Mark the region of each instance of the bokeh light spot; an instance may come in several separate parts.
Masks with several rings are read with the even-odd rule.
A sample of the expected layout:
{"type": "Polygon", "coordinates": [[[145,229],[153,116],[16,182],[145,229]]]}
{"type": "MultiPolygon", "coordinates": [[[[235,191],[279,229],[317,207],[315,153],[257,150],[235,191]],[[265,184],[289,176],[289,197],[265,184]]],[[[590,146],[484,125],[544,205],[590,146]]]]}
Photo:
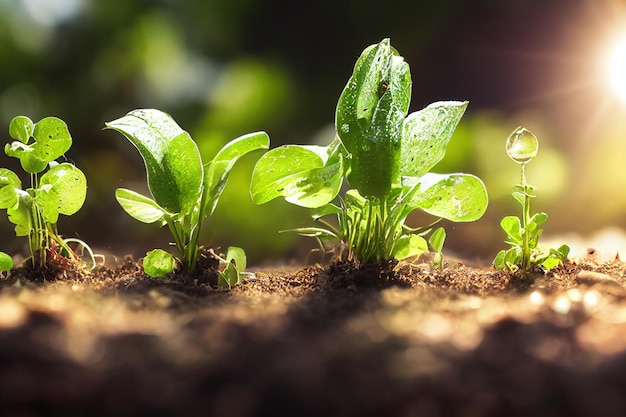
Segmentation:
{"type": "Polygon", "coordinates": [[[626,35],[612,48],[609,59],[610,82],[614,91],[622,102],[626,103],[626,35]]]}

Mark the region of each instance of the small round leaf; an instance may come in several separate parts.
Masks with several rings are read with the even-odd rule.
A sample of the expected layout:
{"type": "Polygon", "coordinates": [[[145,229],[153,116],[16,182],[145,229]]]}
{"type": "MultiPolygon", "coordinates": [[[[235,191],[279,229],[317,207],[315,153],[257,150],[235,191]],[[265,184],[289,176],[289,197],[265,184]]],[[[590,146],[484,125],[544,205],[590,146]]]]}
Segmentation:
{"type": "Polygon", "coordinates": [[[146,254],[143,260],[144,273],[153,278],[160,278],[174,271],[176,263],[176,261],[173,255],[160,249],[154,249],[146,254]]]}

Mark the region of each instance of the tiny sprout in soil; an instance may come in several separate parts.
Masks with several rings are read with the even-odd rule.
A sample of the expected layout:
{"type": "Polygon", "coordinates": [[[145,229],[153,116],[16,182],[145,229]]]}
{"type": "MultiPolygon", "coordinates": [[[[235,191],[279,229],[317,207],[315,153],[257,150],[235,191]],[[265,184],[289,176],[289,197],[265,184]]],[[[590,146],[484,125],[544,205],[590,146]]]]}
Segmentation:
{"type": "MultiPolygon", "coordinates": [[[[268,149],[270,137],[264,132],[251,133],[235,139],[224,146],[210,162],[203,164],[198,147],[189,134],[180,127],[169,115],[158,110],[133,110],[121,118],[105,124],[107,128],[119,131],[139,150],[146,167],[148,185],[152,198],[140,194],[132,190],[121,188],[116,190],[117,201],[130,216],[144,223],[156,223],[169,227],[186,269],[190,272],[194,270],[197,262],[200,236],[204,219],[213,213],[233,167],[239,158],[253,151],[268,149]]],[[[150,276],[159,277],[174,271],[176,263],[172,255],[161,249],[148,254],[144,260],[144,270],[150,276]]],[[[239,257],[234,258],[239,272],[244,269],[239,266],[244,264],[239,257]]],[[[234,282],[230,274],[228,282],[234,282]]]]}
{"type": "Polygon", "coordinates": [[[549,270],[563,263],[570,251],[568,245],[563,245],[556,249],[550,249],[548,253],[541,251],[538,247],[538,240],[543,231],[541,227],[547,220],[547,214],[542,212],[531,215],[530,202],[535,188],[526,182],[525,167],[538,153],[539,144],[535,135],[524,127],[518,127],[509,136],[506,143],[506,149],[508,156],[521,166],[521,183],[515,186],[512,195],[522,208],[522,217],[512,216],[505,216],[500,223],[507,236],[506,243],[512,246],[507,250],[502,250],[498,253],[493,262],[496,268],[501,269],[507,268],[514,271],[520,268],[526,271],[530,269],[531,265],[537,265],[549,270]]]}
{"type": "MultiPolygon", "coordinates": [[[[16,225],[15,230],[16,236],[28,236],[32,262],[34,268],[44,268],[48,256],[55,256],[59,253],[72,259],[78,259],[78,257],[59,234],[56,225],[59,215],[74,215],[84,204],[87,189],[86,179],[82,171],[70,163],[55,161],[68,151],[72,144],[72,139],[66,123],[56,117],[47,117],[36,123],[24,116],[17,116],[10,122],[9,133],[15,141],[5,146],[5,152],[8,156],[18,158],[24,171],[30,175],[30,187],[23,190],[21,181],[17,174],[7,168],[0,168],[0,208],[7,210],[9,221],[16,225]]],[[[0,256],[0,269],[9,268],[12,263],[4,256],[0,256]]],[[[77,239],[70,239],[86,248],[91,255],[91,251],[85,243],[77,239]]]]}
{"type": "MultiPolygon", "coordinates": [[[[433,103],[424,109],[408,115],[412,84],[409,66],[391,45],[388,38],[372,46],[363,51],[339,99],[336,110],[336,125],[337,137],[328,147],[287,145],[271,150],[261,157],[255,166],[251,183],[251,197],[256,204],[262,204],[279,197],[299,206],[316,209],[312,217],[323,226],[294,229],[299,233],[317,238],[321,243],[332,241],[348,247],[348,258],[362,264],[417,256],[428,251],[428,244],[423,236],[429,232],[429,228],[412,229],[405,225],[406,218],[414,209],[420,209],[436,217],[458,222],[474,221],[482,216],[487,206],[487,193],[482,180],[468,173],[438,174],[428,172],[443,158],[453,133],[467,106],[467,102],[453,101],[433,103]],[[336,204],[332,202],[339,193],[345,176],[351,188],[336,204]],[[323,218],[329,215],[337,216],[337,226],[323,218]]],[[[435,251],[440,254],[443,240],[439,231],[435,251]]]]}

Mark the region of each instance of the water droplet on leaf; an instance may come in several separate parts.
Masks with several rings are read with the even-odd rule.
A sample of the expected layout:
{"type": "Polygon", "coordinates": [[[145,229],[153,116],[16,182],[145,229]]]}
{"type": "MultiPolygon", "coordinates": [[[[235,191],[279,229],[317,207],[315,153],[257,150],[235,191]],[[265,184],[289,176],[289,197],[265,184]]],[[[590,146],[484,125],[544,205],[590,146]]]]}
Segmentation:
{"type": "Polygon", "coordinates": [[[515,130],[514,130],[508,138],[506,144],[506,149],[509,157],[519,164],[525,164],[529,162],[537,155],[538,149],[538,140],[535,135],[524,127],[519,127],[515,130]]]}

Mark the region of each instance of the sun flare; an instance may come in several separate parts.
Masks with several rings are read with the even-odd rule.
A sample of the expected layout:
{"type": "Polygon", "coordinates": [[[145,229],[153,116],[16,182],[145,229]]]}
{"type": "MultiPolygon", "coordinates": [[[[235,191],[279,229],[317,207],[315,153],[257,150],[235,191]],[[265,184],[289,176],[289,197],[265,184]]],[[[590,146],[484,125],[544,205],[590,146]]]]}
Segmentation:
{"type": "Polygon", "coordinates": [[[622,101],[626,103],[626,35],[613,47],[609,56],[609,79],[612,87],[615,93],[619,98],[622,101]]]}

